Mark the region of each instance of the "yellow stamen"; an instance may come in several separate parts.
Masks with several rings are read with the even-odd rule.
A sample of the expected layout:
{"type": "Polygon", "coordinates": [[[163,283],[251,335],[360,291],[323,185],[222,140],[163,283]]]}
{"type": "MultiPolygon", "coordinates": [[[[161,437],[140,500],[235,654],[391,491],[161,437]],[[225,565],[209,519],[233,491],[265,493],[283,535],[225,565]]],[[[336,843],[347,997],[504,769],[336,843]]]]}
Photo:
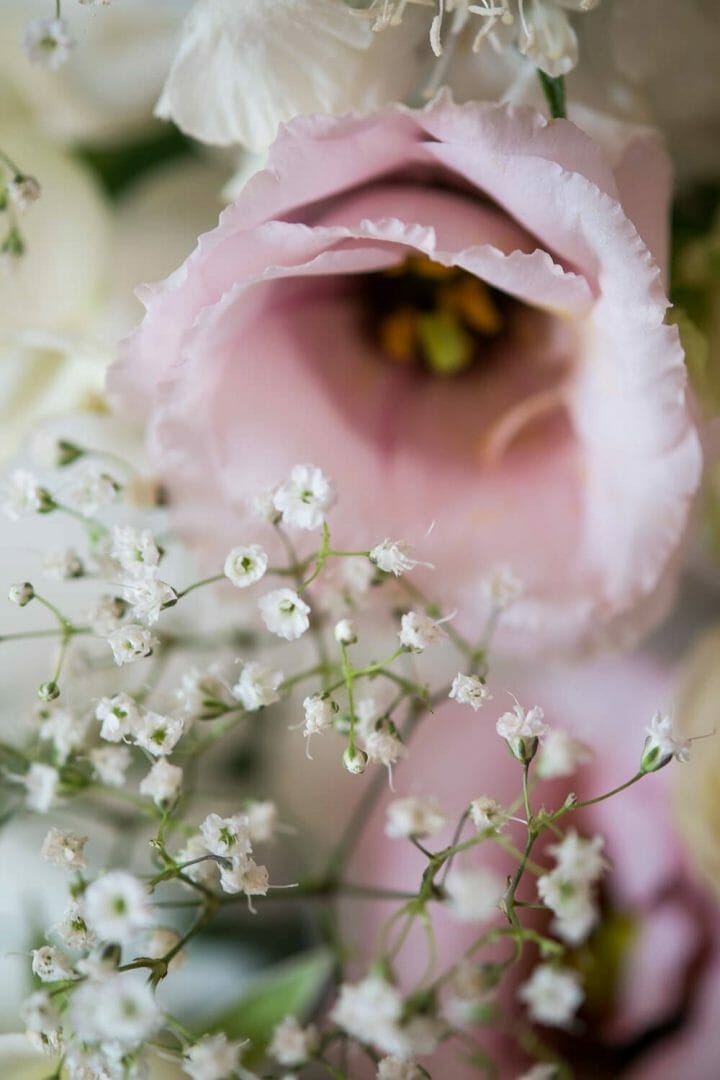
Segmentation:
{"type": "Polygon", "coordinates": [[[439,305],[442,310],[451,310],[460,315],[466,325],[471,329],[488,336],[493,336],[499,333],[503,326],[502,315],[494,302],[486,285],[479,280],[468,275],[457,282],[444,287],[439,293],[439,305]]]}
{"type": "Polygon", "coordinates": [[[390,359],[400,364],[410,364],[415,360],[416,352],[417,320],[418,313],[410,307],[399,309],[383,318],[379,325],[379,343],[384,354],[390,359]]]}

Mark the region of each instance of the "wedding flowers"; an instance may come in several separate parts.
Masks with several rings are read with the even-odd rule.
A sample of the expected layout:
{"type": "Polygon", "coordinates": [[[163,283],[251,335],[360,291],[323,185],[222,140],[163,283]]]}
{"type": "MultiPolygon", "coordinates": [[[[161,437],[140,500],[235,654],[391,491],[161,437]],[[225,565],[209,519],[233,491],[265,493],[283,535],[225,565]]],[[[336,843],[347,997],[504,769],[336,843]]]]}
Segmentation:
{"type": "MultiPolygon", "coordinates": [[[[423,545],[456,601],[484,609],[490,601],[483,585],[489,566],[511,563],[524,588],[504,617],[504,641],[517,650],[537,644],[567,647],[641,630],[657,617],[671,593],[675,561],[700,469],[699,442],[686,405],[684,361],[675,329],[664,324],[667,161],[652,135],[616,125],[603,148],[568,121],[550,124],[534,110],[474,105],[459,107],[440,99],[424,110],[390,109],[363,118],[307,119],[290,124],[271,151],[270,162],[176,276],[145,294],[147,316],[110,381],[117,397],[146,404],[157,465],[176,500],[178,520],[191,540],[208,550],[224,540],[202,528],[209,505],[227,507],[217,519],[235,532],[244,515],[229,505],[274,482],[298,460],[328,466],[328,446],[343,446],[331,469],[339,484],[353,491],[351,513],[373,533],[414,537],[428,532],[423,506],[433,505],[436,523],[423,545]],[[640,205],[633,194],[648,185],[654,196],[640,205]]],[[[341,543],[350,509],[338,508],[333,519],[341,543]]]]}

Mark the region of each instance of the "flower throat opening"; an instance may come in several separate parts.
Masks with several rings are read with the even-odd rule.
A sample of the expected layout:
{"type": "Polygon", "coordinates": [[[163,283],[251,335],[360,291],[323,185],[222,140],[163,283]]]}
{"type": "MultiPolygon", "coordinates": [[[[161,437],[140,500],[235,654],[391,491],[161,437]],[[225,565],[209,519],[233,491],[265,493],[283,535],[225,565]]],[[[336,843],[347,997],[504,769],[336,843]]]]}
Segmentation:
{"type": "Polygon", "coordinates": [[[486,284],[464,269],[444,266],[423,255],[411,255],[392,269],[364,276],[362,280],[368,316],[368,331],[385,359],[394,364],[445,378],[458,376],[487,361],[492,347],[507,327],[510,307],[518,302],[486,284]]]}

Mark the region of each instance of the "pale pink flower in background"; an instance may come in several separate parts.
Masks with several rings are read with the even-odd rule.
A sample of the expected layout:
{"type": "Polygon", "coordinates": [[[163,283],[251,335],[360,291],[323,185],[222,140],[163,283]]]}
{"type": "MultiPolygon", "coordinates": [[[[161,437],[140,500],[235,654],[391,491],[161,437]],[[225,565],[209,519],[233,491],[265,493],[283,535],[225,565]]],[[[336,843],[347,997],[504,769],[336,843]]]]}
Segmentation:
{"type": "Polygon", "coordinates": [[[148,315],[110,379],[115,396],[145,405],[154,460],[168,486],[187,537],[219,559],[242,524],[241,499],[283,480],[297,461],[312,461],[349,494],[333,513],[333,534],[340,542],[349,520],[363,522],[369,548],[382,533],[423,540],[422,553],[435,565],[445,594],[467,619],[488,604],[479,583],[490,566],[508,561],[524,583],[524,592],[503,617],[507,640],[517,649],[536,644],[574,646],[589,639],[627,637],[658,617],[669,597],[674,561],[700,471],[700,445],[687,408],[683,357],[676,330],[665,325],[664,273],[669,179],[667,160],[652,133],[613,124],[604,149],[569,121],[550,122],[532,109],[482,105],[455,106],[443,98],[420,112],[397,107],[367,117],[309,118],[290,123],[273,146],[267,171],[258,174],[186,263],[164,283],[142,292],[148,315]],[[502,333],[475,349],[468,371],[443,377],[388,358],[377,337],[384,327],[377,300],[411,255],[431,274],[459,267],[465,283],[485,282],[505,313],[502,333]],[[426,537],[429,513],[437,523],[426,537]]]}

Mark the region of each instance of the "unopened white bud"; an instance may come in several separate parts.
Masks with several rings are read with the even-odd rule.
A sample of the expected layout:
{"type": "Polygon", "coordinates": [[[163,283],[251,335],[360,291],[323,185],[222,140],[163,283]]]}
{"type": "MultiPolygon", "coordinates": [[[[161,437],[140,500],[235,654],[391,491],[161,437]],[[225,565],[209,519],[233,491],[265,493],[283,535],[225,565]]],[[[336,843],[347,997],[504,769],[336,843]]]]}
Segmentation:
{"type": "Polygon", "coordinates": [[[15,584],[10,588],[8,595],[9,600],[18,606],[23,607],[33,600],[35,596],[35,592],[31,583],[27,582],[15,584]]]}
{"type": "Polygon", "coordinates": [[[366,753],[360,749],[348,746],[343,755],[343,764],[347,771],[354,775],[361,775],[365,771],[368,761],[368,757],[366,753]]]}
{"type": "Polygon", "coordinates": [[[346,618],[338,621],[334,628],[334,635],[337,642],[342,645],[350,645],[357,642],[357,632],[355,624],[353,620],[346,618]]]}

